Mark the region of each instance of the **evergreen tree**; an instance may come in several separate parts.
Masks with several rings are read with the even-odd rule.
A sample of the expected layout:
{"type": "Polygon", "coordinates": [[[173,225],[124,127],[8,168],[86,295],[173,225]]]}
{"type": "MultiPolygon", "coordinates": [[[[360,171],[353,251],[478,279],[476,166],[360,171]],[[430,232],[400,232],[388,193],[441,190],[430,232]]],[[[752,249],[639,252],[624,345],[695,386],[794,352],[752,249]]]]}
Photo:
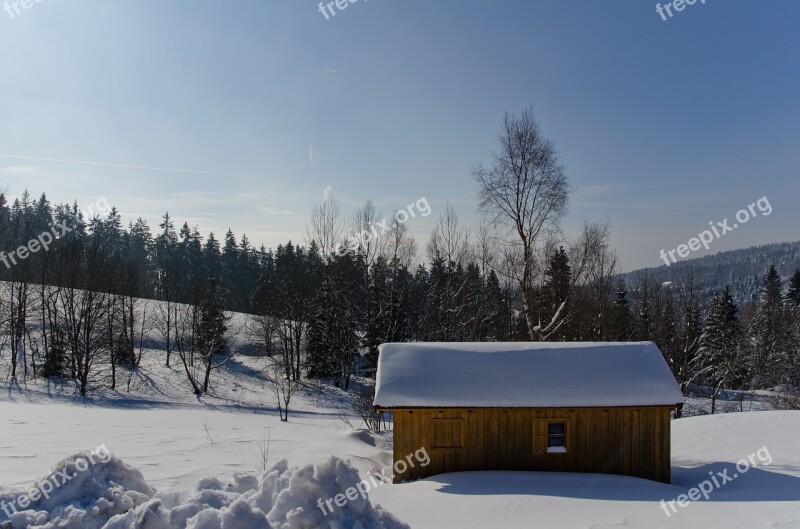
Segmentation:
{"type": "Polygon", "coordinates": [[[227,349],[227,340],[226,336],[228,319],[223,309],[217,278],[213,276],[208,276],[200,304],[200,314],[196,334],[197,346],[198,350],[211,355],[222,353],[227,349]]]}
{"type": "Polygon", "coordinates": [[[698,353],[699,373],[699,381],[710,387],[711,396],[711,414],[715,413],[717,400],[724,389],[736,389],[741,385],[745,370],[742,364],[742,356],[744,344],[744,334],[738,318],[738,310],[730,294],[730,290],[728,286],[721,292],[717,293],[711,301],[700,342],[698,353]]]}
{"type": "Polygon", "coordinates": [[[611,319],[609,331],[609,338],[614,341],[629,341],[632,331],[632,318],[630,306],[627,297],[627,289],[623,280],[619,279],[617,283],[615,294],[611,309],[611,319]]]}
{"type": "Polygon", "coordinates": [[[315,309],[308,328],[308,348],[309,377],[330,377],[336,385],[343,389],[347,389],[355,372],[359,341],[358,332],[359,322],[357,302],[350,295],[360,276],[360,264],[364,262],[361,256],[347,254],[343,256],[335,256],[327,265],[330,269],[327,274],[327,280],[321,284],[314,304],[315,309]]]}
{"type": "Polygon", "coordinates": [[[655,303],[655,317],[652,340],[656,343],[670,366],[674,367],[678,357],[678,341],[677,324],[672,290],[671,285],[667,286],[661,285],[656,292],[657,303],[655,303]]]}
{"type": "MultiPolygon", "coordinates": [[[[235,236],[229,228],[225,235],[221,256],[221,264],[220,285],[222,290],[228,297],[228,299],[239,299],[240,291],[240,287],[238,271],[238,266],[241,261],[238,244],[235,236]]],[[[287,248],[292,244],[290,242],[287,248]]]]}
{"type": "Polygon", "coordinates": [[[252,247],[247,236],[243,235],[240,242],[239,249],[239,262],[237,268],[238,277],[237,286],[238,298],[234,301],[238,310],[243,312],[252,313],[254,302],[260,275],[258,257],[256,250],[252,247]]]}
{"type": "Polygon", "coordinates": [[[172,220],[167,211],[159,225],[161,232],[155,239],[154,246],[155,250],[156,286],[157,298],[165,302],[160,308],[160,331],[165,342],[166,354],[166,366],[169,367],[175,338],[173,326],[176,322],[176,312],[183,283],[177,257],[177,247],[178,237],[172,220]]]}
{"type": "Polygon", "coordinates": [[[787,375],[790,383],[796,387],[800,385],[800,269],[797,269],[790,280],[786,298],[786,326],[787,324],[789,366],[787,375]]]}
{"type": "Polygon", "coordinates": [[[701,308],[700,303],[694,298],[690,298],[687,303],[688,304],[683,315],[679,335],[680,342],[676,359],[672,367],[675,376],[683,392],[691,380],[694,374],[695,361],[700,347],[700,342],[703,331],[701,308]]]}
{"type": "Polygon", "coordinates": [[[386,341],[394,342],[407,341],[417,334],[418,328],[411,323],[415,320],[415,310],[420,299],[414,297],[415,283],[415,278],[404,265],[399,265],[396,261],[392,263],[392,274],[390,280],[390,302],[386,341]]]}
{"type": "Polygon", "coordinates": [[[636,287],[634,291],[634,305],[633,336],[635,340],[646,341],[653,340],[653,290],[656,288],[653,280],[650,276],[647,275],[637,278],[636,287]]]}
{"type": "Polygon", "coordinates": [[[207,280],[199,307],[199,315],[197,327],[194,332],[196,349],[200,355],[204,364],[204,371],[203,392],[207,392],[209,387],[211,372],[222,364],[214,364],[215,357],[226,352],[228,347],[226,334],[228,329],[227,324],[228,319],[222,307],[222,297],[216,277],[210,276],[207,280]]]}
{"type": "Polygon", "coordinates": [[[378,346],[387,341],[391,319],[391,310],[390,273],[388,264],[384,256],[379,256],[372,267],[369,276],[369,295],[366,301],[369,305],[366,315],[366,331],[364,339],[364,344],[366,348],[365,365],[368,374],[373,374],[377,366],[378,346]]]}
{"type": "Polygon", "coordinates": [[[800,306],[800,269],[797,269],[792,276],[790,280],[789,287],[786,296],[787,300],[791,302],[796,306],[800,306]]]}
{"type": "MultiPolygon", "coordinates": [[[[570,296],[572,273],[568,255],[562,246],[551,255],[544,275],[545,279],[541,292],[541,305],[539,311],[539,324],[546,326],[556,315],[559,310],[563,314],[571,302],[570,296]]],[[[549,339],[554,340],[563,339],[569,331],[565,323],[556,331],[550,335],[549,339]]]]}
{"type": "Polygon", "coordinates": [[[774,266],[770,266],[769,270],[763,281],[762,292],[757,304],[750,329],[750,334],[753,340],[754,352],[751,362],[751,368],[753,376],[753,384],[758,388],[764,388],[783,383],[788,382],[787,378],[790,356],[790,320],[787,306],[784,302],[781,279],[774,266]]]}
{"type": "Polygon", "coordinates": [[[332,378],[334,369],[332,360],[331,343],[329,328],[327,304],[330,299],[330,295],[327,283],[323,283],[314,302],[314,309],[307,330],[307,376],[311,378],[332,378]]]}
{"type": "Polygon", "coordinates": [[[426,306],[424,327],[422,331],[425,340],[432,341],[452,341],[452,315],[449,311],[451,286],[451,277],[445,260],[440,257],[435,257],[431,263],[430,270],[425,270],[425,274],[420,277],[426,290],[425,294],[426,306]]]}
{"type": "Polygon", "coordinates": [[[152,255],[154,250],[154,241],[149,226],[145,220],[139,218],[129,225],[128,236],[126,247],[127,253],[126,257],[132,270],[128,275],[131,282],[132,292],[134,296],[147,298],[153,296],[153,291],[148,288],[154,284],[152,255]]]}
{"type": "Polygon", "coordinates": [[[178,290],[181,280],[177,266],[176,251],[178,237],[171,219],[168,212],[164,214],[163,221],[159,225],[161,232],[155,239],[155,256],[157,275],[157,287],[160,299],[173,302],[178,302],[178,290]]]}
{"type": "Polygon", "coordinates": [[[122,363],[137,367],[139,360],[135,353],[135,336],[143,315],[135,310],[138,298],[146,298],[152,296],[152,270],[149,256],[152,250],[153,240],[149,227],[143,219],[139,218],[135,223],[130,223],[128,232],[123,232],[123,249],[122,262],[119,277],[121,284],[119,300],[121,305],[120,315],[121,325],[119,355],[122,363]]]}
{"type": "Polygon", "coordinates": [[[410,297],[413,302],[408,308],[408,320],[409,340],[414,341],[423,341],[429,338],[430,331],[428,328],[428,323],[431,313],[434,312],[435,304],[432,309],[432,301],[429,295],[431,288],[431,272],[423,265],[418,265],[415,270],[413,279],[411,283],[411,288],[410,297]]]}
{"type": "Polygon", "coordinates": [[[206,272],[210,276],[220,278],[222,271],[222,263],[220,245],[213,232],[211,232],[203,248],[203,260],[206,272]]]}
{"type": "Polygon", "coordinates": [[[459,304],[461,308],[461,315],[459,323],[461,330],[459,339],[463,341],[485,341],[487,334],[485,316],[488,310],[486,299],[486,288],[477,263],[469,262],[463,276],[463,282],[459,304]]]}

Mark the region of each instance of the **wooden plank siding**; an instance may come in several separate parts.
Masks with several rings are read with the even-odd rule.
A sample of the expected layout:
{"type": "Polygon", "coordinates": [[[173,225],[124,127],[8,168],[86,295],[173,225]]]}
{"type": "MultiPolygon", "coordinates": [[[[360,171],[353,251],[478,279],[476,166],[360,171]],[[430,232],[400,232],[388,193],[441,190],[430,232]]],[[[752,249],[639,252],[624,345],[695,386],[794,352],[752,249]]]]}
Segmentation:
{"type": "Polygon", "coordinates": [[[670,429],[671,407],[613,407],[609,408],[499,408],[390,409],[394,416],[394,461],[402,460],[424,447],[432,459],[427,467],[415,466],[395,476],[395,482],[412,480],[448,472],[490,470],[537,470],[610,473],[634,476],[670,483],[670,429]],[[565,422],[566,453],[548,453],[548,423],[565,422]]]}

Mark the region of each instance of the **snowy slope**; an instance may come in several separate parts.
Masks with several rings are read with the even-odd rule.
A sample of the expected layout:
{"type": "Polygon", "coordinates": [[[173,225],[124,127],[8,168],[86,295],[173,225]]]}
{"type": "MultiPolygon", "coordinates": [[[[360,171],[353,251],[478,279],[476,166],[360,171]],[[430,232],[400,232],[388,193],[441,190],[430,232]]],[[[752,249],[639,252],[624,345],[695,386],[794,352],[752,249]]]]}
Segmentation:
{"type": "Polygon", "coordinates": [[[100,389],[81,399],[74,384],[47,383],[37,380],[7,386],[0,394],[0,431],[15,433],[0,437],[0,485],[21,485],[68,454],[105,445],[116,455],[144,471],[149,481],[158,488],[189,489],[200,479],[213,475],[230,475],[234,472],[254,471],[259,464],[259,444],[269,439],[273,462],[285,457],[305,463],[320,463],[335,454],[368,462],[358,469],[376,468],[388,461],[389,436],[375,437],[354,431],[351,426],[359,426],[343,392],[330,385],[305,383],[290,405],[289,423],[281,425],[265,372],[268,360],[264,358],[240,356],[213,374],[209,393],[196,399],[180,366],[163,367],[163,352],[145,351],[140,372],[132,378],[130,392],[123,381],[117,391],[100,389]],[[42,436],[42,442],[26,442],[42,436]]]}
{"type": "MultiPolygon", "coordinates": [[[[308,386],[298,397],[289,423],[280,423],[263,379],[263,359],[242,357],[216,375],[212,394],[196,399],[187,388],[180,370],[164,368],[155,352],[146,356],[142,373],[132,381],[131,392],[102,390],[86,400],[74,397],[74,387],[27,382],[27,387],[5,386],[0,396],[0,482],[5,498],[50,474],[49,470],[67,455],[104,446],[118,459],[93,477],[88,490],[70,491],[73,516],[79,510],[104,513],[140,505],[109,527],[170,527],[157,524],[173,518],[186,523],[185,513],[204,511],[204,524],[194,527],[238,527],[228,520],[245,520],[243,528],[260,527],[253,521],[269,511],[273,527],[317,527],[316,501],[342,490],[358,478],[338,459],[349,461],[362,479],[391,465],[390,435],[376,436],[350,426],[358,426],[341,393],[328,386],[308,386]],[[261,474],[260,445],[269,438],[270,466],[288,460],[271,474],[261,474]],[[156,497],[136,496],[144,486],[156,490],[156,497]],[[290,511],[308,516],[293,518],[298,525],[287,525],[290,511]],[[278,509],[273,499],[284,497],[278,509]]],[[[347,508],[363,507],[375,524],[416,529],[528,528],[565,529],[610,527],[653,528],[800,528],[800,412],[756,412],[685,418],[673,423],[673,485],[620,476],[518,472],[465,473],[444,475],[401,485],[382,484],[370,492],[371,507],[355,502],[347,508]],[[709,501],[694,502],[667,517],[659,501],[675,499],[714,473],[735,470],[734,463],[766,447],[773,462],[756,467],[710,494],[709,501]]],[[[336,521],[328,515],[323,528],[352,529],[353,518],[336,521]]],[[[82,522],[71,527],[93,527],[82,522]]],[[[0,528],[5,518],[0,510],[0,528]]]]}
{"type": "Polygon", "coordinates": [[[352,428],[359,423],[348,408],[342,392],[330,386],[306,384],[291,406],[290,423],[280,423],[263,372],[267,359],[240,357],[215,375],[210,393],[198,399],[193,396],[181,370],[163,367],[161,353],[148,352],[140,372],[131,382],[132,392],[101,390],[86,399],[76,397],[74,385],[47,385],[40,381],[8,386],[0,396],[0,502],[9,503],[36,483],[40,484],[68,467],[74,473],[74,462],[55,464],[69,454],[83,453],[101,447],[114,455],[110,462],[91,466],[91,472],[77,472],[81,479],[67,482],[58,491],[60,495],[9,517],[0,509],[0,527],[10,520],[10,529],[25,527],[118,529],[141,526],[150,529],[241,527],[246,528],[264,527],[267,519],[273,528],[316,527],[321,523],[337,522],[339,529],[403,529],[406,525],[367,501],[348,503],[347,507],[325,517],[314,502],[337,495],[360,480],[358,473],[377,472],[390,462],[388,438],[352,428]],[[265,446],[268,451],[267,473],[263,472],[265,446]],[[50,525],[46,511],[61,521],[50,525]],[[137,525],[142,517],[148,521],[146,525],[137,525]]]}

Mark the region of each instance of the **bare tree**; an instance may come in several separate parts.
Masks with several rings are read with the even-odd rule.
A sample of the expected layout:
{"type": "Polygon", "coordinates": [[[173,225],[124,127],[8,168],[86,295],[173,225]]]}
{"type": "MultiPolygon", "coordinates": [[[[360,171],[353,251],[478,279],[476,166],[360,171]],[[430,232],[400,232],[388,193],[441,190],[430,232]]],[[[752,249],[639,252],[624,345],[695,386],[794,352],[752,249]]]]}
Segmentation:
{"type": "Polygon", "coordinates": [[[779,410],[800,410],[800,390],[785,387],[782,391],[773,393],[767,397],[767,400],[774,409],[779,410]]]}
{"type": "Polygon", "coordinates": [[[253,314],[248,320],[246,330],[246,334],[249,341],[253,342],[259,346],[267,356],[272,356],[273,352],[273,341],[277,333],[278,322],[274,317],[268,314],[253,314]]]}
{"type": "MultiPolygon", "coordinates": [[[[607,311],[613,278],[618,272],[616,253],[609,249],[610,229],[608,224],[584,222],[581,232],[574,240],[567,242],[570,267],[570,278],[562,297],[558,298],[552,312],[542,318],[542,311],[536,311],[533,339],[547,341],[559,336],[573,320],[574,313],[579,312],[588,317],[583,329],[579,329],[583,334],[583,339],[590,340],[600,338],[604,324],[602,315],[607,311]],[[598,306],[586,307],[587,304],[597,303],[598,306]]],[[[552,256],[565,241],[556,237],[557,233],[550,233],[542,244],[541,253],[544,257],[531,260],[531,273],[534,284],[540,290],[544,287],[545,275],[541,265],[547,256],[552,256]]],[[[508,252],[507,259],[511,264],[512,270],[519,270],[522,265],[521,255],[508,252]]]]}
{"type": "Polygon", "coordinates": [[[67,286],[64,290],[63,305],[65,324],[65,337],[70,353],[75,374],[80,384],[80,392],[82,396],[86,395],[95,369],[101,358],[109,353],[106,336],[105,319],[106,310],[110,295],[88,289],[78,289],[67,286]]]}
{"type": "Polygon", "coordinates": [[[452,205],[447,204],[435,225],[428,246],[428,255],[433,269],[438,270],[435,289],[440,292],[439,300],[426,325],[433,334],[432,338],[442,341],[452,341],[460,339],[463,328],[462,319],[466,308],[462,300],[466,283],[459,281],[455,272],[466,263],[466,258],[469,253],[469,231],[460,224],[458,217],[452,205]]]}
{"type": "Polygon", "coordinates": [[[175,348],[178,338],[174,335],[173,330],[179,326],[178,317],[179,319],[179,305],[168,298],[156,305],[156,318],[155,325],[165,343],[166,353],[166,367],[170,367],[170,362],[172,353],[175,348]]]}
{"type": "Polygon", "coordinates": [[[320,204],[313,207],[311,215],[311,223],[307,230],[307,236],[310,241],[315,241],[319,247],[321,256],[325,259],[329,258],[342,238],[343,230],[340,208],[337,201],[333,197],[327,196],[320,204]]]}
{"type": "Polygon", "coordinates": [[[374,405],[375,387],[370,385],[360,386],[358,391],[351,397],[351,406],[354,412],[360,416],[369,430],[376,433],[380,433],[382,422],[382,414],[375,409],[374,405]]]}
{"type": "Polygon", "coordinates": [[[149,299],[136,299],[134,302],[135,310],[138,315],[135,320],[138,328],[138,337],[134,337],[136,350],[135,351],[135,360],[133,366],[128,370],[127,387],[127,391],[130,392],[134,374],[140,365],[148,332],[154,329],[155,313],[149,309],[151,302],[149,299]]]}
{"type": "MultiPolygon", "coordinates": [[[[188,380],[195,395],[199,396],[208,391],[212,372],[224,366],[233,357],[233,353],[229,351],[226,344],[225,331],[218,333],[213,328],[209,327],[209,321],[204,319],[204,306],[198,302],[190,304],[179,305],[178,316],[174,321],[175,348],[179,356],[188,380]],[[219,355],[223,357],[220,361],[215,361],[219,355]]],[[[224,320],[228,322],[229,316],[224,314],[224,320]]]]}
{"type": "Polygon", "coordinates": [[[529,334],[532,340],[540,339],[548,330],[537,326],[533,301],[535,253],[548,232],[555,230],[566,211],[570,189],[565,171],[559,160],[557,150],[551,141],[542,133],[531,108],[517,115],[506,114],[503,128],[498,137],[500,149],[493,154],[493,163],[490,168],[478,167],[472,172],[479,186],[480,207],[489,217],[494,226],[503,229],[507,235],[506,244],[515,247],[519,268],[516,272],[529,334]]]}
{"type": "MultiPolygon", "coordinates": [[[[11,358],[11,380],[16,382],[18,366],[18,361],[22,362],[23,377],[27,378],[28,372],[25,339],[28,333],[28,321],[31,311],[30,305],[32,294],[31,283],[34,277],[33,260],[22,259],[9,269],[8,284],[10,288],[8,308],[8,328],[10,332],[11,358]]],[[[3,235],[6,253],[10,253],[18,243],[26,244],[35,237],[35,228],[29,215],[22,213],[31,211],[31,204],[26,191],[20,201],[15,201],[14,207],[19,209],[19,213],[13,216],[13,221],[6,226],[3,235]]]]}
{"type": "MultiPolygon", "coordinates": [[[[370,272],[378,259],[387,243],[383,232],[387,223],[386,219],[382,219],[371,200],[367,200],[364,206],[355,212],[351,224],[352,240],[357,241],[357,253],[362,257],[365,264],[363,268],[363,278],[358,284],[358,293],[353,293],[363,299],[363,316],[369,327],[374,323],[382,308],[376,310],[373,297],[374,292],[372,282],[374,277],[370,272]]],[[[336,354],[338,371],[342,373],[341,381],[345,389],[349,383],[350,378],[355,366],[354,360],[357,355],[357,344],[356,347],[341,347],[340,354],[336,354]]],[[[351,333],[345,332],[340,335],[345,343],[352,342],[346,337],[351,333]]],[[[329,289],[333,287],[327,277],[329,289]]],[[[369,344],[364,340],[364,346],[369,344]]]]}
{"type": "Polygon", "coordinates": [[[352,238],[358,243],[358,247],[357,251],[363,258],[368,269],[371,268],[377,258],[382,252],[387,240],[383,238],[381,223],[386,221],[381,218],[381,213],[377,211],[371,200],[367,200],[364,206],[354,213],[350,229],[352,238]]]}
{"type": "Polygon", "coordinates": [[[262,435],[258,442],[259,457],[258,458],[258,467],[260,471],[265,472],[269,467],[271,440],[271,425],[267,424],[267,436],[262,435]]]}
{"type": "Polygon", "coordinates": [[[150,304],[150,299],[137,299],[136,304],[140,311],[139,323],[138,346],[138,352],[136,356],[135,366],[139,367],[141,360],[145,343],[145,337],[147,332],[153,329],[153,324],[154,316],[153,312],[149,310],[150,304]]]}
{"type": "MultiPolygon", "coordinates": [[[[200,379],[203,375],[199,362],[195,362],[197,340],[195,332],[199,325],[200,311],[198,305],[190,304],[179,305],[173,304],[176,312],[169,317],[173,326],[174,348],[178,354],[184,368],[185,373],[195,395],[201,395],[200,379]]],[[[167,315],[172,312],[168,308],[167,315]]]]}
{"type": "Polygon", "coordinates": [[[303,357],[306,323],[308,308],[308,303],[297,296],[291,298],[287,297],[283,304],[286,308],[286,315],[276,320],[277,324],[276,331],[279,347],[282,358],[282,365],[286,372],[286,376],[299,380],[303,363],[303,357]],[[288,314],[299,314],[300,316],[294,317],[288,316],[288,314]]]}
{"type": "Polygon", "coordinates": [[[404,336],[404,318],[401,310],[399,310],[400,300],[407,296],[411,285],[407,282],[399,280],[403,272],[410,268],[416,256],[416,244],[412,236],[407,235],[407,226],[394,219],[386,235],[386,244],[383,248],[384,257],[389,265],[391,276],[389,297],[390,303],[385,309],[388,313],[388,323],[385,330],[385,341],[398,341],[404,336]]]}
{"type": "Polygon", "coordinates": [[[283,364],[283,358],[276,358],[271,367],[270,378],[270,386],[274,400],[278,406],[281,422],[288,422],[289,410],[289,406],[292,398],[299,388],[300,381],[291,376],[287,375],[287,369],[283,364]]]}
{"type": "Polygon", "coordinates": [[[413,237],[407,234],[407,225],[393,220],[386,235],[387,243],[382,249],[387,260],[391,266],[394,275],[399,268],[410,268],[416,256],[417,250],[416,242],[413,237]]]}
{"type": "Polygon", "coordinates": [[[470,252],[473,260],[478,264],[482,275],[486,275],[491,271],[497,271],[498,259],[501,249],[496,235],[490,224],[485,222],[481,222],[476,230],[474,239],[472,243],[470,252]]]}
{"type": "Polygon", "coordinates": [[[580,339],[590,341],[603,339],[607,334],[607,329],[611,327],[610,317],[615,278],[619,272],[617,253],[609,248],[610,230],[607,224],[590,223],[585,222],[580,236],[570,247],[570,261],[574,264],[570,290],[571,305],[568,307],[562,303],[560,316],[562,321],[571,319],[570,309],[575,306],[583,321],[580,329],[574,329],[580,339]]]}
{"type": "Polygon", "coordinates": [[[444,263],[445,267],[455,266],[464,263],[466,257],[469,253],[469,241],[470,233],[468,229],[461,226],[459,219],[454,207],[450,204],[446,204],[445,210],[440,216],[431,234],[428,246],[428,256],[431,261],[439,259],[444,263]]]}

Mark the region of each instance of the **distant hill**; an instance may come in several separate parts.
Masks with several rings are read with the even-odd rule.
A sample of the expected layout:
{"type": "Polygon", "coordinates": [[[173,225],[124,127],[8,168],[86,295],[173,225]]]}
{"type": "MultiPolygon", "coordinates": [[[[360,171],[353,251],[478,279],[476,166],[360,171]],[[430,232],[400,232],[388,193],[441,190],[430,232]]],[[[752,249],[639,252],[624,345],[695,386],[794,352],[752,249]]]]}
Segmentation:
{"type": "Polygon", "coordinates": [[[756,300],[759,294],[762,280],[769,266],[774,264],[785,283],[800,266],[800,241],[771,244],[723,252],[698,258],[678,262],[668,267],[664,265],[656,268],[645,268],[622,274],[628,284],[632,285],[635,278],[644,274],[651,274],[657,281],[679,283],[692,271],[705,286],[709,295],[726,284],[730,285],[734,299],[740,306],[748,302],[756,300]]]}

